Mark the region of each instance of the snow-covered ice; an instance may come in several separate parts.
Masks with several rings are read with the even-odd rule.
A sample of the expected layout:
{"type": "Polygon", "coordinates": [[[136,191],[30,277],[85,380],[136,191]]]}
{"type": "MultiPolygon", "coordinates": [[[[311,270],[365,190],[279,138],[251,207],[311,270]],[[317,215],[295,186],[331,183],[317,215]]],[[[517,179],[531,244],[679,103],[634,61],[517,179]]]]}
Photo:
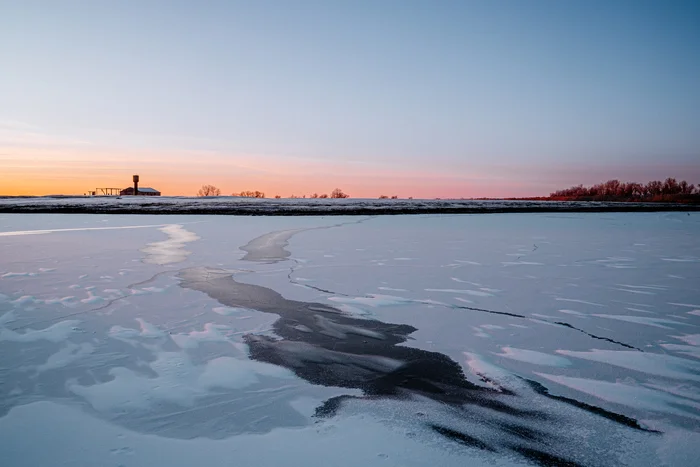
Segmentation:
{"type": "Polygon", "coordinates": [[[697,213],[656,213],[435,215],[374,217],[281,217],[5,214],[0,226],[0,457],[6,466],[321,465],[552,465],[569,462],[579,465],[695,465],[700,451],[700,217],[697,213]]]}

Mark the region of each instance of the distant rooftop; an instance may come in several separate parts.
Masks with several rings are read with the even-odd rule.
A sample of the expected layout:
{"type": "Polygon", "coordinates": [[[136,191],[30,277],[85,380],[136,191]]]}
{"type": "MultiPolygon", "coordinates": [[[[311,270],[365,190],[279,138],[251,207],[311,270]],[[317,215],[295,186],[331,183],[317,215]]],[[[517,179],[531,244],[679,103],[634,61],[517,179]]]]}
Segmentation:
{"type": "Polygon", "coordinates": [[[158,193],[159,191],[155,189],[147,187],[139,187],[138,190],[141,194],[141,192],[147,193],[146,192],[154,193],[158,193]]]}

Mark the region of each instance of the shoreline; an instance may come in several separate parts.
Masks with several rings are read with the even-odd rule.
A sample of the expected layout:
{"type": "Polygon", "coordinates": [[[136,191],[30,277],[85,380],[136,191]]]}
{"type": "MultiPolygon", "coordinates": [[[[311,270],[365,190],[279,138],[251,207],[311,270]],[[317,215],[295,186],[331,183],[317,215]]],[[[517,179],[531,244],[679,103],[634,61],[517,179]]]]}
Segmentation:
{"type": "Polygon", "coordinates": [[[221,197],[216,198],[136,197],[119,199],[108,197],[43,198],[0,198],[0,214],[97,214],[204,215],[269,216],[326,216],[458,214],[527,213],[679,212],[700,212],[700,205],[661,203],[573,201],[482,200],[414,200],[342,199],[335,200],[323,199],[264,199],[221,197]]]}

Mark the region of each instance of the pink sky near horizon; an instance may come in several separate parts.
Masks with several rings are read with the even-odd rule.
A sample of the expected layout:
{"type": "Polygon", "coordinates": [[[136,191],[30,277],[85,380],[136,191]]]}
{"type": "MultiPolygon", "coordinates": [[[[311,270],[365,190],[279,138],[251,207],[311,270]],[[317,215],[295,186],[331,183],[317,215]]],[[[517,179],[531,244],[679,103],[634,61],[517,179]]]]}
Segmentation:
{"type": "Polygon", "coordinates": [[[194,195],[202,184],[211,184],[219,187],[224,195],[245,190],[262,190],[268,197],[330,193],[335,188],[340,188],[355,198],[375,198],[381,195],[421,198],[519,197],[546,196],[552,191],[581,183],[592,184],[615,178],[625,181],[645,182],[670,176],[696,183],[700,182],[700,170],[695,166],[639,165],[614,167],[581,164],[513,165],[485,164],[449,171],[436,167],[432,170],[406,165],[398,167],[384,162],[368,163],[268,155],[240,155],[215,151],[118,150],[86,146],[62,147],[58,145],[28,146],[15,144],[5,145],[0,140],[0,195],[15,195],[82,194],[100,187],[130,187],[132,174],[141,175],[141,186],[157,188],[165,195],[194,195]]]}

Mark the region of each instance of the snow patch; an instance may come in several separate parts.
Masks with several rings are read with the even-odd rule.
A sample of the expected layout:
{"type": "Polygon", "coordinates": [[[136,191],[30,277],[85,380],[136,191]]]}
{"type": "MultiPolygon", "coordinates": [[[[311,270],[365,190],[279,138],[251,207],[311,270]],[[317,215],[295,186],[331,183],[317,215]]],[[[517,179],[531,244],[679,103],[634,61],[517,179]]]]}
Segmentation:
{"type": "Polygon", "coordinates": [[[645,317],[638,316],[618,315],[594,314],[592,316],[610,319],[651,326],[666,329],[672,329],[664,324],[687,325],[687,323],[683,323],[676,321],[661,318],[645,317]]]}
{"type": "Polygon", "coordinates": [[[0,276],[0,278],[6,279],[5,278],[26,277],[35,277],[39,275],[37,273],[29,272],[8,272],[0,276]]]}
{"type": "Polygon", "coordinates": [[[467,352],[463,352],[465,358],[465,363],[469,372],[477,377],[482,382],[484,386],[494,389],[501,390],[503,386],[514,386],[512,385],[522,386],[522,383],[518,382],[517,377],[503,368],[495,365],[491,363],[479,354],[467,352]]]}
{"type": "Polygon", "coordinates": [[[167,402],[186,407],[193,406],[196,401],[210,394],[213,389],[241,389],[258,383],[260,376],[294,379],[293,373],[279,366],[248,360],[241,360],[230,357],[220,357],[212,360],[201,366],[193,365],[187,355],[181,352],[159,352],[155,361],[148,364],[157,377],[144,376],[124,367],[112,368],[109,373],[113,377],[109,381],[88,386],[81,385],[74,381],[68,383],[68,390],[83,398],[98,412],[120,412],[124,410],[133,410],[148,409],[160,403],[167,402]]]}
{"type": "Polygon", "coordinates": [[[77,331],[76,325],[80,322],[76,320],[66,320],[55,324],[47,328],[38,330],[28,329],[21,333],[5,328],[0,328],[0,341],[21,342],[34,342],[44,340],[51,342],[57,343],[67,339],[71,334],[77,331]]]}
{"type": "Polygon", "coordinates": [[[475,290],[465,289],[435,289],[429,288],[431,289],[423,289],[428,292],[451,293],[462,294],[481,297],[490,297],[494,295],[487,292],[475,290]]]}
{"type": "Polygon", "coordinates": [[[151,243],[141,251],[147,255],[144,262],[151,264],[163,265],[184,262],[191,253],[185,249],[186,244],[200,239],[195,233],[186,230],[182,225],[168,225],[158,229],[162,232],[168,235],[168,239],[160,242],[151,243]]]}
{"type": "Polygon", "coordinates": [[[79,228],[57,229],[34,230],[24,231],[12,231],[0,232],[0,237],[9,236],[43,235],[44,234],[66,232],[96,231],[137,229],[161,227],[162,225],[127,226],[115,227],[79,228]]]}
{"type": "Polygon", "coordinates": [[[171,335],[172,340],[182,349],[193,349],[198,347],[201,342],[229,342],[228,338],[220,332],[223,330],[230,330],[228,326],[211,323],[205,323],[203,331],[194,331],[184,334],[175,334],[171,335]]]}
{"type": "Polygon", "coordinates": [[[233,307],[213,307],[212,311],[220,315],[224,316],[228,316],[236,314],[245,313],[255,313],[255,310],[245,308],[233,307]]]}
{"type": "Polygon", "coordinates": [[[587,316],[585,313],[582,313],[574,310],[564,309],[562,309],[556,310],[561,313],[584,317],[587,316]]]}
{"type": "Polygon", "coordinates": [[[166,337],[166,333],[153,324],[147,322],[141,318],[136,318],[136,320],[140,326],[140,330],[118,326],[113,326],[108,333],[109,336],[116,339],[126,341],[132,344],[135,343],[131,341],[136,338],[154,339],[166,337]]]}
{"type": "Polygon", "coordinates": [[[367,296],[361,297],[348,297],[336,296],[328,297],[328,300],[338,303],[345,304],[355,304],[373,307],[396,306],[414,302],[414,300],[390,295],[368,294],[367,296]]]}
{"type": "Polygon", "coordinates": [[[548,366],[565,368],[566,367],[571,366],[572,362],[565,358],[541,352],[530,350],[507,347],[502,347],[502,353],[497,353],[498,356],[530,364],[548,366]]]}
{"type": "Polygon", "coordinates": [[[574,299],[564,298],[559,297],[554,299],[557,301],[561,301],[584,304],[599,307],[605,307],[605,305],[598,303],[582,300],[578,299],[574,299]]]}
{"type": "Polygon", "coordinates": [[[700,420],[700,417],[693,413],[700,409],[700,404],[689,400],[677,397],[642,386],[635,386],[618,382],[611,382],[558,375],[547,374],[535,372],[535,374],[545,379],[603,400],[608,402],[642,410],[648,410],[654,412],[671,414],[700,420]]]}
{"type": "Polygon", "coordinates": [[[692,346],[700,346],[700,334],[693,334],[695,335],[674,336],[670,336],[683,341],[692,346]]]}
{"type": "Polygon", "coordinates": [[[94,351],[94,347],[89,343],[75,344],[68,342],[65,347],[61,348],[58,352],[50,356],[45,363],[37,366],[36,369],[37,374],[50,370],[53,370],[65,367],[74,362],[90,354],[94,351]]]}
{"type": "Polygon", "coordinates": [[[670,355],[633,351],[618,351],[594,349],[588,352],[557,350],[558,354],[581,359],[603,363],[662,377],[700,382],[700,363],[670,355]]]}

